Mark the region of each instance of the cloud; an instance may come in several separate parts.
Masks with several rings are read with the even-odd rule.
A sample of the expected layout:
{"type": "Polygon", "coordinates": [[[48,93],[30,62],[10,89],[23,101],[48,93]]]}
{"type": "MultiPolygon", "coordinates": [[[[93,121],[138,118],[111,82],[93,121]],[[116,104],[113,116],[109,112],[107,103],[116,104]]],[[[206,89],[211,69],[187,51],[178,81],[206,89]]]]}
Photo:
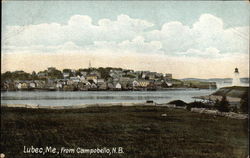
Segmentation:
{"type": "Polygon", "coordinates": [[[146,40],[158,40],[162,42],[162,46],[166,53],[167,54],[180,54],[183,52],[190,53],[189,55],[194,54],[194,49],[198,51],[203,52],[203,56],[212,57],[216,57],[210,55],[213,54],[217,56],[219,51],[222,54],[232,53],[233,52],[248,53],[249,49],[249,26],[224,29],[223,21],[219,18],[209,14],[204,14],[200,16],[199,20],[192,25],[192,27],[183,25],[181,22],[169,22],[164,24],[160,30],[154,30],[146,33],[146,40]],[[214,48],[218,50],[216,54],[205,50],[210,48],[214,48]]]}
{"type": "Polygon", "coordinates": [[[178,21],[167,22],[158,29],[154,29],[154,23],[146,20],[133,18],[123,14],[117,16],[116,20],[106,19],[99,19],[95,25],[92,18],[86,15],[73,15],[65,24],[53,23],[45,23],[33,25],[17,26],[8,26],[3,33],[4,39],[2,49],[4,53],[71,53],[75,52],[79,53],[90,52],[107,52],[115,54],[127,52],[145,54],[165,54],[166,56],[208,58],[223,58],[230,55],[237,54],[245,54],[249,52],[249,26],[225,28],[223,20],[211,14],[202,14],[192,26],[185,25],[178,21]]]}
{"type": "Polygon", "coordinates": [[[198,21],[193,24],[193,29],[198,32],[202,33],[203,35],[212,36],[216,35],[216,34],[221,32],[222,30],[223,32],[223,21],[221,19],[210,14],[202,14],[199,19],[198,21]]]}
{"type": "Polygon", "coordinates": [[[58,45],[47,46],[43,45],[21,46],[5,46],[2,50],[6,53],[13,53],[11,54],[20,53],[31,53],[29,52],[36,53],[50,53],[54,54],[59,53],[84,53],[88,52],[92,53],[99,52],[107,52],[115,54],[118,53],[124,53],[128,52],[132,53],[151,54],[162,54],[161,47],[161,42],[157,41],[154,41],[146,42],[143,37],[139,36],[131,40],[126,40],[121,42],[105,41],[96,41],[91,45],[85,46],[81,46],[77,45],[71,41],[58,45]]]}
{"type": "Polygon", "coordinates": [[[190,57],[190,56],[193,57],[197,57],[204,58],[202,57],[218,58],[224,57],[224,55],[222,54],[220,54],[220,52],[217,48],[209,47],[209,48],[204,49],[206,50],[190,49],[189,49],[185,52],[180,52],[179,55],[190,57]]]}
{"type": "Polygon", "coordinates": [[[161,30],[154,30],[149,32],[145,35],[147,40],[157,40],[162,42],[163,48],[167,53],[173,53],[181,51],[184,51],[191,47],[194,43],[193,39],[194,39],[190,28],[188,26],[184,26],[182,23],[178,22],[171,22],[163,24],[161,30]]]}
{"type": "Polygon", "coordinates": [[[92,44],[96,41],[120,41],[133,39],[136,36],[141,33],[146,29],[153,26],[153,24],[147,21],[138,19],[133,19],[126,15],[121,15],[117,16],[117,20],[113,21],[106,19],[100,19],[97,25],[92,24],[92,20],[91,17],[84,15],[73,15],[69,20],[66,25],[55,23],[48,24],[46,23],[36,25],[18,26],[7,26],[7,30],[4,36],[7,36],[11,34],[17,34],[8,41],[7,45],[14,45],[18,46],[31,45],[56,45],[71,41],[79,45],[85,45],[92,44]]]}

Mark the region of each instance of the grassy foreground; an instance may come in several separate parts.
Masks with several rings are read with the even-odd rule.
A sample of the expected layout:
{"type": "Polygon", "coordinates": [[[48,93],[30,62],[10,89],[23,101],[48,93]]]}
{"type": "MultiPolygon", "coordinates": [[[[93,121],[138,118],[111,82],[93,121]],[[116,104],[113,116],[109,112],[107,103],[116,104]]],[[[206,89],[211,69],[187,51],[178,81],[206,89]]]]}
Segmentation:
{"type": "Polygon", "coordinates": [[[94,107],[82,109],[55,110],[37,109],[11,108],[1,107],[1,153],[4,153],[6,158],[25,157],[123,157],[127,158],[131,157],[146,158],[229,158],[246,158],[248,154],[248,145],[247,120],[239,120],[221,117],[215,117],[198,113],[194,113],[181,109],[170,109],[166,107],[140,106],[130,107],[122,107],[117,106],[113,107],[94,107]],[[24,146],[29,146],[40,147],[51,146],[59,149],[62,147],[75,148],[79,147],[86,148],[123,147],[124,154],[68,154],[62,153],[58,155],[54,154],[23,154],[24,146]],[[162,114],[168,114],[163,118],[162,114]]]}

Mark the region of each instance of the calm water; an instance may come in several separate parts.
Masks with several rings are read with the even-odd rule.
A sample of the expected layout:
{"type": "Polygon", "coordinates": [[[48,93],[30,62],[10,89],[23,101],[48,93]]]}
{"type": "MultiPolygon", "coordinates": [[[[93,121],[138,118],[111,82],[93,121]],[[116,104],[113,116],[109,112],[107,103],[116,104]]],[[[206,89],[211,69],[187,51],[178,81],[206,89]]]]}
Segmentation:
{"type": "Polygon", "coordinates": [[[216,90],[207,90],[189,89],[187,90],[179,90],[157,91],[114,91],[116,92],[108,91],[86,91],[64,92],[60,91],[42,92],[35,91],[35,92],[30,91],[4,92],[1,93],[1,98],[2,104],[22,104],[45,105],[78,105],[85,104],[104,103],[139,102],[144,102],[147,100],[152,100],[158,103],[166,103],[170,101],[178,99],[182,100],[186,102],[191,102],[195,100],[191,97],[197,96],[206,95],[210,94],[216,90]]]}

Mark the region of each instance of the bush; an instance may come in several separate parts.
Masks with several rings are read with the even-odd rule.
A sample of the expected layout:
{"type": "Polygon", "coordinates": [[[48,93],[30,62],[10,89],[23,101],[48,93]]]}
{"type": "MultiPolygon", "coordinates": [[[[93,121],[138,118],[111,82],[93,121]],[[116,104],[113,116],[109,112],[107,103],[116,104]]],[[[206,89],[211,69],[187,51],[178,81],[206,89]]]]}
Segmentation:
{"type": "Polygon", "coordinates": [[[200,102],[194,101],[196,102],[189,103],[187,107],[188,110],[191,110],[191,108],[206,108],[210,109],[211,107],[209,105],[202,102],[200,102]]]}
{"type": "Polygon", "coordinates": [[[237,107],[235,106],[231,108],[231,111],[237,113],[239,112],[237,107]]]}
{"type": "Polygon", "coordinates": [[[186,106],[189,105],[185,102],[181,100],[175,100],[168,103],[169,104],[173,104],[177,106],[183,106],[181,107],[186,106]]]}
{"type": "Polygon", "coordinates": [[[227,101],[226,96],[223,96],[221,102],[220,100],[218,110],[221,112],[229,112],[230,110],[229,106],[229,102],[227,101]]]}
{"type": "Polygon", "coordinates": [[[241,103],[240,110],[243,114],[244,113],[248,113],[248,97],[246,97],[246,98],[241,100],[240,105],[241,103]]]}
{"type": "Polygon", "coordinates": [[[220,105],[220,103],[219,99],[216,99],[215,103],[214,104],[215,109],[218,109],[220,105]]]}

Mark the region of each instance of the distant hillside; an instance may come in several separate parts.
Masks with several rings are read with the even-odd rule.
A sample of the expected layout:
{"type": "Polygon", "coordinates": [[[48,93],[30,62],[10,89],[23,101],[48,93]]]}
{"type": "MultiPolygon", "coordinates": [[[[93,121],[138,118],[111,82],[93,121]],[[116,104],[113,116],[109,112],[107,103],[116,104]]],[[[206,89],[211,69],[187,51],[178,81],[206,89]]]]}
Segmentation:
{"type": "Polygon", "coordinates": [[[193,80],[204,81],[213,80],[218,81],[221,80],[219,81],[224,80],[232,80],[232,78],[211,78],[207,79],[195,78],[184,78],[180,80],[193,80]]]}
{"type": "Polygon", "coordinates": [[[232,87],[225,87],[221,88],[212,94],[213,95],[222,96],[226,96],[239,98],[243,98],[247,97],[247,95],[249,92],[249,87],[242,87],[238,86],[234,86],[232,87]]]}
{"type": "MultiPolygon", "coordinates": [[[[218,82],[231,83],[233,79],[231,78],[211,78],[207,79],[193,78],[184,78],[179,80],[186,81],[194,81],[209,82],[218,82]]],[[[244,78],[240,78],[240,81],[243,83],[249,83],[250,79],[246,77],[244,78]]]]}

